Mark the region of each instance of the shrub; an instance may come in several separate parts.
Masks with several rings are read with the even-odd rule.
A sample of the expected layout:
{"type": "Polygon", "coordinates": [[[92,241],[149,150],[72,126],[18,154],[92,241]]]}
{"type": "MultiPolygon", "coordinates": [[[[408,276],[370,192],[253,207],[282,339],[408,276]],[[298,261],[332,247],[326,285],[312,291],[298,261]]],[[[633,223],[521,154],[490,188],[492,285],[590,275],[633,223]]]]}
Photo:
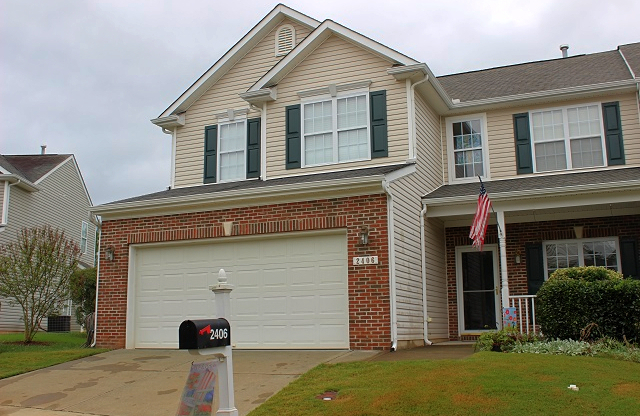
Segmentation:
{"type": "Polygon", "coordinates": [[[509,352],[518,343],[528,343],[538,341],[542,339],[542,337],[536,334],[526,334],[520,333],[517,329],[508,327],[500,330],[483,333],[478,339],[475,345],[475,351],[496,351],[509,352]]]}
{"type": "Polygon", "coordinates": [[[75,307],[76,320],[79,325],[84,325],[86,316],[94,312],[96,299],[96,287],[97,275],[96,268],[89,268],[85,269],[77,269],[72,275],[70,279],[70,293],[71,299],[75,307]]]}
{"type": "Polygon", "coordinates": [[[640,342],[640,281],[623,278],[620,273],[600,267],[589,266],[557,270],[541,288],[537,293],[536,316],[543,333],[550,338],[593,340],[602,337],[610,337],[621,341],[640,342]]]}

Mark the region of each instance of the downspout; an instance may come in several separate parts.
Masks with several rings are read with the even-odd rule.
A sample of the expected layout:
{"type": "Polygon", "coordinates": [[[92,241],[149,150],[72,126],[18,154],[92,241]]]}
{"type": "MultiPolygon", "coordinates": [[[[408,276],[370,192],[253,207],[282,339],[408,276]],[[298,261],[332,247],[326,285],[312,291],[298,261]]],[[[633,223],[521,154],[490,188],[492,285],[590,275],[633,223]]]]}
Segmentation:
{"type": "Polygon", "coordinates": [[[398,343],[397,324],[396,281],[395,258],[394,212],[393,209],[393,196],[390,187],[390,182],[385,179],[382,183],[383,189],[387,196],[388,230],[389,262],[390,284],[390,297],[391,343],[391,351],[396,351],[398,343]]]}
{"type": "MultiPolygon", "coordinates": [[[[416,131],[415,106],[415,90],[416,86],[427,81],[429,78],[428,73],[424,78],[410,85],[408,97],[409,103],[409,159],[412,160],[416,159],[417,149],[416,131]]],[[[411,79],[407,79],[407,85],[408,87],[411,79]]]]}
{"type": "Polygon", "coordinates": [[[101,220],[97,226],[100,231],[98,234],[98,254],[96,270],[96,300],[94,314],[94,318],[93,339],[90,348],[94,348],[97,343],[97,327],[98,309],[98,305],[100,281],[100,263],[101,241],[102,235],[101,228],[102,222],[101,220]]]}
{"type": "Polygon", "coordinates": [[[163,127],[162,128],[162,133],[168,134],[172,136],[171,152],[170,185],[169,185],[172,190],[175,186],[175,168],[176,146],[176,133],[177,127],[174,127],[173,130],[169,130],[163,127]]]}
{"type": "Polygon", "coordinates": [[[428,320],[427,295],[426,285],[427,281],[426,272],[426,254],[425,245],[426,241],[425,232],[425,218],[427,210],[427,206],[423,203],[423,208],[420,213],[420,237],[421,251],[422,285],[423,311],[423,329],[425,345],[432,345],[432,342],[428,338],[428,320]]]}
{"type": "Polygon", "coordinates": [[[10,201],[10,195],[11,191],[10,188],[21,183],[21,179],[17,179],[17,182],[16,182],[12,184],[8,184],[8,187],[5,187],[5,193],[4,197],[6,204],[3,205],[3,217],[2,219],[4,224],[8,224],[8,213],[9,215],[8,209],[10,201]]]}

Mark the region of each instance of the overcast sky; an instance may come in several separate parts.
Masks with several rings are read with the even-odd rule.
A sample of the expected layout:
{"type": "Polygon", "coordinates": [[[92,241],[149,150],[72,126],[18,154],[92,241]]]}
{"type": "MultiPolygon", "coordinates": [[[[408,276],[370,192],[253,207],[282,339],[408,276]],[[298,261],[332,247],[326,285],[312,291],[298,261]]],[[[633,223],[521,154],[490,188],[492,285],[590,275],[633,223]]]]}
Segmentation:
{"type": "MultiPolygon", "coordinates": [[[[75,153],[94,205],[165,189],[169,183],[170,155],[170,137],[148,121],[156,117],[278,3],[268,1],[172,0],[0,0],[0,154],[37,154],[44,143],[48,153],[75,153]]],[[[325,0],[318,2],[295,0],[286,5],[318,20],[331,19],[428,65],[437,76],[491,67],[560,57],[559,44],[568,43],[570,56],[615,49],[618,45],[640,41],[640,0],[488,1],[415,1],[399,0],[375,1],[325,0]]]]}

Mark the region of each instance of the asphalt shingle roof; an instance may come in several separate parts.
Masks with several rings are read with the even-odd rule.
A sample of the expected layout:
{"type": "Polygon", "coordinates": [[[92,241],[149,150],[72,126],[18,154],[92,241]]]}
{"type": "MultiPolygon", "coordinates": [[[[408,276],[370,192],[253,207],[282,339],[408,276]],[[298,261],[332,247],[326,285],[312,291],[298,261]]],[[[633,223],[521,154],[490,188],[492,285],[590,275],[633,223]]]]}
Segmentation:
{"type": "Polygon", "coordinates": [[[34,183],[72,155],[69,154],[47,154],[43,155],[0,155],[0,164],[11,171],[11,173],[19,175],[31,182],[34,183]]]}
{"type": "MultiPolygon", "coordinates": [[[[562,188],[574,186],[621,182],[635,180],[640,180],[640,167],[629,167],[631,168],[614,169],[551,175],[531,176],[506,180],[484,181],[485,187],[489,195],[519,190],[535,192],[536,190],[562,188]]],[[[427,203],[431,200],[442,198],[477,196],[480,189],[479,182],[445,185],[422,197],[427,203]]]]}
{"type": "Polygon", "coordinates": [[[636,78],[640,80],[640,42],[636,43],[624,45],[619,46],[619,50],[621,51],[634,73],[636,78]]]}
{"type": "Polygon", "coordinates": [[[251,180],[211,184],[191,187],[177,188],[167,190],[112,202],[105,205],[156,200],[179,197],[206,194],[214,194],[219,192],[235,190],[245,190],[275,186],[323,181],[382,175],[398,170],[409,165],[405,164],[397,164],[386,166],[360,169],[326,173],[313,174],[272,179],[266,181],[258,180],[251,180]]]}
{"type": "MultiPolygon", "coordinates": [[[[436,77],[452,99],[458,99],[463,102],[528,93],[604,83],[608,82],[632,79],[631,75],[624,61],[617,50],[514,65],[436,77]]],[[[628,45],[635,52],[636,47],[628,45]]]]}

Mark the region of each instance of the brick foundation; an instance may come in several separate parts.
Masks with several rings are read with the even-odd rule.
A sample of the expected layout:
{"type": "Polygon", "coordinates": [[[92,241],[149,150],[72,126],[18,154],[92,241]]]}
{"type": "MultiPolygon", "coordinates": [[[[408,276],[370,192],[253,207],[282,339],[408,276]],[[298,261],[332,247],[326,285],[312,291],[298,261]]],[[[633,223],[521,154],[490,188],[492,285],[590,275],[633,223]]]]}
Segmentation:
{"type": "Polygon", "coordinates": [[[105,220],[102,226],[98,302],[97,346],[112,348],[124,348],[126,335],[127,285],[129,262],[129,245],[190,240],[224,238],[222,222],[234,221],[232,235],[240,236],[334,229],[347,229],[347,259],[357,256],[378,255],[379,265],[355,266],[348,262],[349,329],[350,349],[371,350],[388,350],[391,344],[388,251],[387,206],[386,194],[372,195],[213,211],[116,220],[105,220]],[[362,226],[369,226],[369,244],[364,246],[357,245],[362,226]],[[114,247],[115,261],[109,262],[104,259],[105,247],[114,247]]]}
{"type": "MultiPolygon", "coordinates": [[[[527,274],[527,264],[525,244],[552,240],[575,239],[574,226],[584,226],[583,238],[616,237],[640,237],[640,215],[633,216],[604,217],[596,218],[507,224],[506,229],[507,241],[506,246],[508,263],[507,267],[509,289],[510,295],[524,295],[528,293],[527,274]],[[513,261],[518,251],[521,257],[521,263],[517,264],[513,261]]],[[[445,229],[446,244],[447,293],[449,316],[449,340],[461,340],[458,328],[457,296],[455,250],[456,246],[468,246],[473,243],[468,237],[470,227],[457,227],[445,229]]],[[[493,225],[488,227],[485,244],[498,244],[497,226],[493,225]]]]}

